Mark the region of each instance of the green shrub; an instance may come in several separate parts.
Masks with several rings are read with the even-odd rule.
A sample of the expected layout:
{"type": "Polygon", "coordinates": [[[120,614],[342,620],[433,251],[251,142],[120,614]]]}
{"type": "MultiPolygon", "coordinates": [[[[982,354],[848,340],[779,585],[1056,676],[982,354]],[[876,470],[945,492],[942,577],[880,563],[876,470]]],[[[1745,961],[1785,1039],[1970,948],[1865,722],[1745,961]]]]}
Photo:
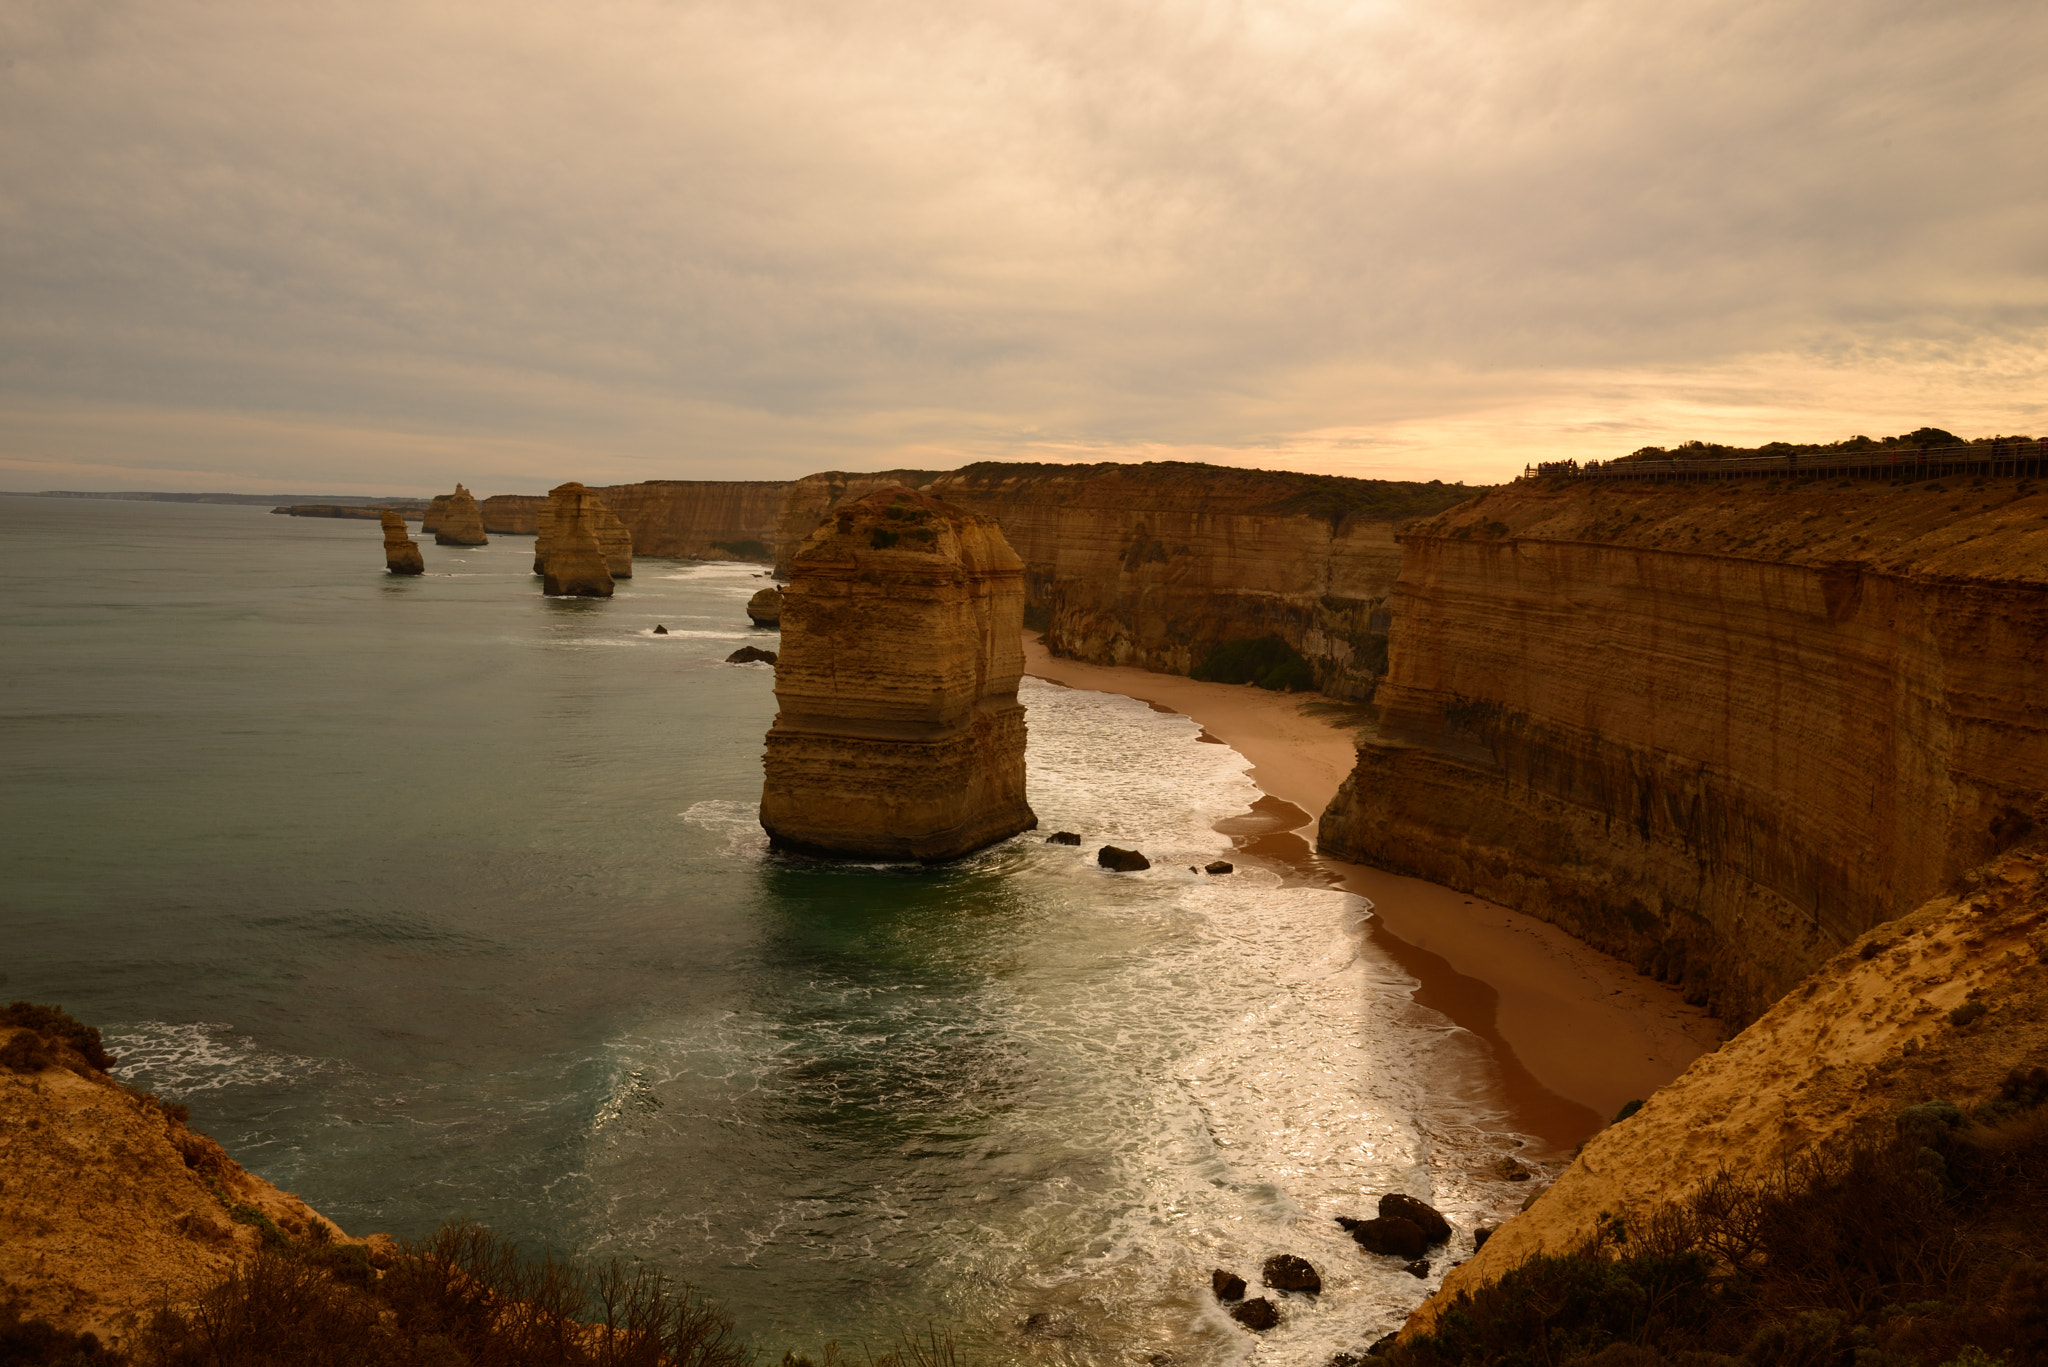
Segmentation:
{"type": "Polygon", "coordinates": [[[1306,660],[1290,645],[1276,634],[1259,638],[1233,641],[1216,647],[1190,674],[1198,680],[1237,684],[1249,683],[1274,691],[1313,691],[1313,674],[1306,660]]]}
{"type": "Polygon", "coordinates": [[[90,1068],[105,1073],[113,1067],[116,1060],[104,1050],[99,1029],[80,1023],[57,1006],[45,1006],[16,999],[0,1011],[0,1026],[32,1031],[34,1036],[16,1036],[0,1053],[0,1063],[16,1072],[32,1072],[56,1064],[71,1066],[65,1051],[90,1068]]]}

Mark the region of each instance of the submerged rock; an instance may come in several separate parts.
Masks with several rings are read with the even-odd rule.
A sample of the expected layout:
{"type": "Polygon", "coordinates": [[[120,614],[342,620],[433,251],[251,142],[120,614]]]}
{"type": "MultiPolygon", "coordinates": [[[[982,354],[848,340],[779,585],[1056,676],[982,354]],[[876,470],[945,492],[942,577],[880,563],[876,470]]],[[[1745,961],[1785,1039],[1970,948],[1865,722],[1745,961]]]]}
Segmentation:
{"type": "Polygon", "coordinates": [[[1426,1260],[1417,1260],[1406,1265],[1403,1269],[1412,1276],[1418,1279],[1427,1279],[1432,1265],[1426,1260]]]}
{"type": "Polygon", "coordinates": [[[1149,869],[1151,863],[1141,852],[1113,846],[1104,846],[1098,851],[1097,862],[1100,867],[1117,872],[1139,871],[1149,869]]]}
{"type": "Polygon", "coordinates": [[[454,492],[446,497],[445,505],[438,497],[435,502],[439,507],[439,516],[433,529],[437,545],[478,546],[488,544],[480,508],[474,496],[459,482],[454,492]]]}
{"type": "Polygon", "coordinates": [[[1448,1240],[1453,1232],[1449,1223],[1437,1210],[1418,1199],[1402,1193],[1388,1193],[1379,1198],[1378,1211],[1381,1216],[1404,1219],[1420,1229],[1428,1243],[1433,1244],[1448,1240]]]}
{"type": "Polygon", "coordinates": [[[1475,1252],[1483,1248],[1488,1240],[1494,1232],[1495,1227],[1482,1226],[1473,1229],[1474,1248],[1475,1252]]]}
{"type": "Polygon", "coordinates": [[[1211,875],[1222,875],[1234,872],[1234,865],[1228,861],[1216,860],[1204,866],[1204,872],[1211,875]]]}
{"type": "Polygon", "coordinates": [[[595,531],[597,497],[594,492],[573,480],[550,491],[545,517],[550,528],[544,570],[544,592],[550,596],[610,597],[615,584],[595,531]]]}
{"type": "Polygon", "coordinates": [[[751,597],[746,606],[746,611],[753,625],[763,627],[779,627],[782,608],[782,590],[769,586],[758,591],[751,597]]]}
{"type": "Polygon", "coordinates": [[[1077,833],[1062,831],[1047,837],[1045,843],[1069,846],[1078,846],[1082,843],[1081,838],[1077,833]]]}
{"type": "Polygon", "coordinates": [[[778,652],[765,650],[750,646],[744,646],[729,655],[724,662],[737,664],[754,663],[764,663],[774,667],[778,662],[778,652]]]}
{"type": "Polygon", "coordinates": [[[1410,1221],[1397,1217],[1383,1217],[1367,1220],[1338,1216],[1336,1221],[1350,1233],[1355,1241],[1369,1252],[1411,1260],[1421,1257],[1427,1249],[1427,1241],[1421,1228],[1410,1221]]]}
{"type": "Polygon", "coordinates": [[[1271,1329],[1280,1323],[1280,1314],[1269,1298],[1261,1297],[1245,1301],[1231,1309],[1230,1314],[1232,1318],[1249,1329],[1260,1331],[1271,1329]]]}
{"type": "Polygon", "coordinates": [[[1262,1282],[1268,1287],[1285,1292],[1296,1292],[1317,1296],[1321,1290],[1320,1277],[1314,1266],[1304,1259],[1294,1255],[1280,1254],[1267,1258],[1262,1270],[1262,1282]]]}
{"type": "Polygon", "coordinates": [[[388,572],[400,575],[421,575],[424,571],[423,555],[418,545],[408,537],[406,525],[401,514],[393,510],[385,510],[380,516],[388,572]]]}
{"type": "Polygon", "coordinates": [[[1242,1277],[1223,1269],[1217,1269],[1212,1272],[1212,1291],[1220,1302],[1235,1302],[1243,1299],[1247,1288],[1246,1283],[1242,1277]]]}
{"type": "Polygon", "coordinates": [[[780,710],[768,735],[760,820],[776,846],[863,858],[950,859],[1037,825],[1025,795],[1025,716],[1016,694],[1022,671],[1023,564],[993,521],[908,489],[890,485],[835,509],[794,554],[780,612],[782,640],[775,687],[780,710]]]}

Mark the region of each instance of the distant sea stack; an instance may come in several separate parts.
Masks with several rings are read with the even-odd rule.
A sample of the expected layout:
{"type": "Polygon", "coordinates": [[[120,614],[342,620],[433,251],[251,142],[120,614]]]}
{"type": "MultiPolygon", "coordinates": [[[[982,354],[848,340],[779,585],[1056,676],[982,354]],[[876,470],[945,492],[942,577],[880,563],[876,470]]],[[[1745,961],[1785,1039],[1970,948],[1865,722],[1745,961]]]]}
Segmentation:
{"type": "Polygon", "coordinates": [[[780,589],[768,586],[752,596],[746,607],[746,611],[753,625],[765,627],[778,627],[780,622],[782,607],[782,594],[780,589]]]}
{"type": "Polygon", "coordinates": [[[761,821],[776,846],[844,856],[939,861],[953,858],[1038,824],[1025,799],[1025,719],[1015,694],[1022,671],[1023,565],[993,521],[900,486],[883,488],[837,508],[797,549],[783,597],[776,693],[781,708],[767,737],[761,821]]]}
{"type": "Polygon", "coordinates": [[[614,592],[614,579],[596,532],[601,505],[594,491],[574,481],[551,490],[543,524],[547,530],[545,563],[542,570],[546,595],[608,597],[614,592]]]}
{"type": "Polygon", "coordinates": [[[406,575],[419,575],[424,573],[424,560],[419,546],[408,536],[405,521],[398,511],[384,510],[381,518],[387,569],[391,574],[406,575]]]}
{"type": "Polygon", "coordinates": [[[455,490],[440,507],[440,516],[434,528],[436,543],[441,545],[474,546],[487,544],[481,511],[475,498],[459,483],[455,490]]]}

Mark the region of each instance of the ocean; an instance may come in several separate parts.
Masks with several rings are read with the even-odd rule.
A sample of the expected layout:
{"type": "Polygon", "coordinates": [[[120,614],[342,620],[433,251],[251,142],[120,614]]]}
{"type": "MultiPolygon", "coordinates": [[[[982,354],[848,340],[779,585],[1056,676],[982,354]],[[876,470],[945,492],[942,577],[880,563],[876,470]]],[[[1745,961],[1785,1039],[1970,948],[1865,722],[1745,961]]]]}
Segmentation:
{"type": "Polygon", "coordinates": [[[1432,1200],[1464,1228],[1503,1216],[1521,1192],[1475,1174],[1533,1140],[1504,1111],[1489,1051],[1412,997],[1417,985],[1364,933],[1370,904],[1242,854],[1212,827],[1258,798],[1238,754],[1146,703],[1027,680],[1030,797],[1042,828],[940,869],[835,863],[771,854],[754,816],[774,671],[722,663],[742,643],[775,644],[743,615],[759,566],[643,560],[611,601],[544,599],[523,536],[472,549],[424,545],[428,575],[386,576],[376,523],[285,518],[252,508],[0,496],[0,940],[0,995],[59,1004],[105,1031],[124,1078],[177,1100],[240,1161],[356,1232],[420,1236],[451,1217],[474,1217],[534,1248],[649,1262],[721,1301],[767,1358],[939,1331],[968,1363],[1316,1364],[1389,1333],[1471,1240],[1437,1251],[1427,1282],[1357,1248],[1334,1222],[1396,1189],[1432,1200]],[[1230,1321],[1207,1289],[1213,1267],[1257,1281],[1264,1258],[1307,1256],[1324,1278],[1320,1297],[1285,1297],[1281,1327],[1255,1336],[1230,1321]],[[1112,876],[1092,864],[1102,842],[1143,848],[1152,870],[1112,876]],[[1240,861],[1229,878],[1187,871],[1219,855],[1240,861]],[[1043,842],[1060,828],[1084,835],[1079,850],[1043,842]]]}

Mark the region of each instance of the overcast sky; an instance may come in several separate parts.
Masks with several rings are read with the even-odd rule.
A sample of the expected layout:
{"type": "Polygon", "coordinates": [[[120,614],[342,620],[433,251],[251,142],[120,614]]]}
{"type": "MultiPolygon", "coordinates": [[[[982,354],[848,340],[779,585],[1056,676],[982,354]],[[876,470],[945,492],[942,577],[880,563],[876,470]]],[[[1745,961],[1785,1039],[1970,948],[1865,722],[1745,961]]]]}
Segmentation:
{"type": "Polygon", "coordinates": [[[7,0],[0,7],[0,487],[364,492],[537,491],[565,479],[756,478],[985,459],[1195,459],[1375,476],[1494,480],[1561,453],[1595,458],[1687,439],[1827,439],[1937,424],[1968,435],[2048,431],[2048,11],[2030,0],[1839,0],[1746,4],[1725,0],[1250,0],[1238,4],[1123,0],[744,1],[7,0]]]}

